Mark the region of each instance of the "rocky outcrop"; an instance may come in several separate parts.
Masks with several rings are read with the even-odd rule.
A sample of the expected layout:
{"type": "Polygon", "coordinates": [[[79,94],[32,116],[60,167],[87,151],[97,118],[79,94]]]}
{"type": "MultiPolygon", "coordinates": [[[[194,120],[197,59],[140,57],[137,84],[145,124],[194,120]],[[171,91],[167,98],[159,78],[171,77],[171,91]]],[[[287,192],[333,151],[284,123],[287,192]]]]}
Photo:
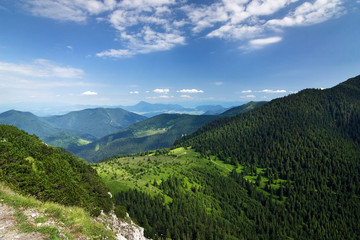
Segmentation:
{"type": "Polygon", "coordinates": [[[97,221],[99,221],[106,225],[107,227],[113,231],[116,236],[117,240],[147,240],[144,235],[144,229],[141,227],[135,224],[131,219],[127,213],[127,216],[123,219],[118,219],[118,218],[114,213],[110,213],[109,215],[102,213],[101,214],[97,219],[97,221]]]}

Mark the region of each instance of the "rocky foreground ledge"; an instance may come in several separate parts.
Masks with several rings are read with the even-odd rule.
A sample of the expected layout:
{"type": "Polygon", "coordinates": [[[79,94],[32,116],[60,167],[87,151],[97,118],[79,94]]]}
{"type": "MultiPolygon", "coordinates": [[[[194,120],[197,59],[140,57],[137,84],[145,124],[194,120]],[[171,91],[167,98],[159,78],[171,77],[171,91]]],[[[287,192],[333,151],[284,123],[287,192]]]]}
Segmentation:
{"type": "Polygon", "coordinates": [[[31,197],[26,197],[15,193],[9,188],[0,183],[0,240],[4,239],[8,240],[23,239],[29,240],[62,239],[75,239],[83,240],[100,239],[133,240],[147,240],[144,236],[144,229],[136,225],[128,215],[123,219],[119,220],[114,213],[107,214],[101,213],[99,217],[93,218],[82,208],[74,207],[66,207],[55,203],[41,202],[31,197]]]}

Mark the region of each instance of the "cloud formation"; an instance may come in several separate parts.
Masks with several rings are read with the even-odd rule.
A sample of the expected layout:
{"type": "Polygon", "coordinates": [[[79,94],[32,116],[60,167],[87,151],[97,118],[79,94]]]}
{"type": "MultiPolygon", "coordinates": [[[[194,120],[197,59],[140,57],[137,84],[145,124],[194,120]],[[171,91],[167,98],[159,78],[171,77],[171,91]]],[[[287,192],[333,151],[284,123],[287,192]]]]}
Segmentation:
{"type": "Polygon", "coordinates": [[[181,90],[176,91],[179,93],[204,93],[204,91],[203,90],[191,89],[183,89],[181,90]]]}
{"type": "Polygon", "coordinates": [[[203,1],[165,0],[61,0],[21,0],[25,9],[33,15],[61,21],[68,21],[80,23],[86,23],[91,19],[95,19],[99,22],[106,22],[114,28],[120,48],[105,49],[95,54],[99,57],[105,57],[118,58],[131,57],[138,54],[147,54],[152,52],[165,51],[186,44],[188,38],[219,38],[239,42],[239,49],[260,49],[270,44],[279,42],[284,38],[279,35],[289,27],[312,25],[323,22],[340,15],[344,13],[344,0],[227,0],[203,1]]]}
{"type": "Polygon", "coordinates": [[[20,0],[23,2],[24,8],[28,10],[31,13],[36,16],[48,18],[61,21],[86,22],[90,15],[97,15],[106,11],[110,11],[114,9],[116,5],[116,0],[106,0],[102,1],[94,0],[38,0],[34,1],[28,0],[20,0]]]}
{"type": "Polygon", "coordinates": [[[286,90],[275,90],[265,89],[258,92],[267,93],[273,94],[276,93],[286,93],[286,90]]]}
{"type": "Polygon", "coordinates": [[[245,90],[241,91],[241,93],[251,93],[253,91],[251,90],[245,90]]]}
{"type": "Polygon", "coordinates": [[[139,94],[139,91],[131,91],[128,93],[133,94],[139,94]]]}
{"type": "Polygon", "coordinates": [[[91,91],[87,91],[85,92],[84,92],[80,95],[87,96],[95,96],[99,94],[96,92],[91,91]]]}
{"type": "Polygon", "coordinates": [[[164,95],[159,95],[161,96],[148,97],[145,99],[167,99],[174,98],[174,96],[164,95]]]}
{"type": "Polygon", "coordinates": [[[256,98],[256,96],[254,95],[248,95],[244,96],[240,96],[240,98],[256,98]]]}
{"type": "Polygon", "coordinates": [[[168,94],[170,91],[170,89],[154,89],[153,92],[163,94],[168,94]]]}
{"type": "Polygon", "coordinates": [[[51,77],[60,78],[80,78],[84,75],[84,71],[82,69],[67,67],[60,66],[48,60],[44,59],[35,59],[32,63],[28,64],[20,64],[5,62],[0,62],[0,72],[6,72],[18,75],[26,76],[30,77],[47,78],[51,77]]]}
{"type": "Polygon", "coordinates": [[[280,37],[270,37],[268,38],[258,39],[254,39],[249,41],[249,45],[254,48],[261,48],[267,45],[271,44],[276,43],[282,40],[282,38],[280,37]]]}

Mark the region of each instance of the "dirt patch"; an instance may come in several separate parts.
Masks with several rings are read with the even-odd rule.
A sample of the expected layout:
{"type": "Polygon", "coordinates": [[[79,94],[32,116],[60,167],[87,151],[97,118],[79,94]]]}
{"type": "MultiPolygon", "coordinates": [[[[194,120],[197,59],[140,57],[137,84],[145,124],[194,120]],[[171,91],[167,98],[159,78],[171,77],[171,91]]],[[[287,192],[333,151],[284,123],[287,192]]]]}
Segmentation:
{"type": "Polygon", "coordinates": [[[7,206],[0,203],[0,240],[4,239],[9,240],[23,239],[30,240],[42,240],[46,238],[41,234],[39,233],[23,233],[19,231],[16,227],[16,223],[17,223],[16,219],[14,216],[15,210],[12,208],[7,206]]]}

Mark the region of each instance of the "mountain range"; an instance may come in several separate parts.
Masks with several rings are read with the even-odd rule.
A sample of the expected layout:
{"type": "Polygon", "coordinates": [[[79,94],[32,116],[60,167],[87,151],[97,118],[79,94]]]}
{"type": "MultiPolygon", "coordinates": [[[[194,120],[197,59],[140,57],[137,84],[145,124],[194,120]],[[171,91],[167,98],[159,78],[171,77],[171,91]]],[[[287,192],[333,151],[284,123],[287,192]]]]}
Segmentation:
{"type": "MultiPolygon", "coordinates": [[[[76,154],[90,162],[97,162],[105,158],[120,154],[134,154],[134,153],[170,147],[175,141],[177,139],[193,132],[207,123],[220,118],[232,116],[246,112],[266,103],[267,102],[249,102],[249,103],[233,108],[219,115],[199,115],[177,114],[163,114],[155,116],[134,124],[117,132],[104,137],[89,144],[69,149],[76,154]]],[[[211,107],[207,106],[208,110],[211,107]]],[[[218,109],[216,107],[212,109],[218,109]]]]}
{"type": "Polygon", "coordinates": [[[224,107],[220,105],[199,105],[196,107],[184,107],[178,104],[172,104],[150,103],[144,101],[140,101],[140,102],[134,105],[124,106],[126,105],[116,105],[112,106],[104,105],[82,105],[78,104],[72,105],[51,103],[53,104],[41,103],[28,103],[6,104],[0,104],[0,112],[5,112],[11,109],[15,109],[19,111],[31,112],[38,116],[45,117],[57,115],[63,115],[72,112],[80,111],[85,109],[108,108],[119,108],[142,115],[148,117],[150,117],[164,113],[173,113],[192,114],[199,115],[204,114],[208,115],[215,114],[219,114],[234,106],[238,106],[243,104],[246,102],[229,102],[225,105],[229,107],[224,107]]]}
{"type": "MultiPolygon", "coordinates": [[[[264,103],[265,102],[248,102],[250,103],[230,109],[222,115],[203,115],[169,114],[157,115],[147,120],[145,116],[139,115],[120,108],[97,108],[71,112],[66,114],[46,117],[39,117],[31,113],[12,110],[0,114],[0,123],[8,124],[16,126],[31,134],[37,135],[45,142],[50,145],[62,147],[79,155],[89,161],[98,161],[106,157],[118,154],[127,154],[156,149],[170,147],[178,137],[191,133],[206,123],[223,116],[235,115],[244,112],[264,103]]],[[[161,111],[170,110],[186,110],[179,105],[151,104],[145,102],[141,102],[134,106],[133,110],[161,111]]],[[[225,109],[220,106],[214,106],[209,105],[197,107],[201,113],[206,110],[210,111],[214,114],[218,109],[221,112],[225,109]]]]}
{"type": "MultiPolygon", "coordinates": [[[[89,164],[64,150],[44,144],[37,136],[30,135],[13,126],[0,124],[0,180],[19,193],[32,195],[42,201],[52,201],[67,205],[75,205],[94,216],[113,211],[121,217],[127,214],[145,229],[145,236],[154,239],[359,239],[360,230],[360,75],[329,89],[306,89],[294,94],[262,104],[253,103],[232,110],[222,116],[199,116],[175,114],[163,114],[131,125],[115,134],[103,138],[108,144],[117,137],[125,139],[149,137],[158,135],[163,138],[148,139],[148,141],[162,140],[173,128],[175,133],[181,135],[170,148],[160,149],[128,155],[114,156],[95,164],[89,164]],[[186,135],[178,125],[191,126],[196,124],[201,127],[186,135]],[[112,198],[107,193],[109,188],[112,198]]],[[[15,206],[19,220],[28,218],[17,210],[42,205],[32,200],[11,201],[14,197],[0,190],[0,201],[15,206]]],[[[32,114],[26,113],[26,121],[34,120],[33,128],[47,126],[50,122],[40,119],[44,125],[38,123],[32,114]]],[[[45,209],[44,214],[51,212],[59,218],[64,218],[66,209],[45,209]]],[[[35,225],[26,225],[28,229],[46,230],[38,228],[38,221],[48,221],[37,219],[35,225]]],[[[90,236],[106,236],[97,227],[90,236]]],[[[46,233],[56,238],[59,230],[51,229],[46,233]]],[[[76,228],[80,224],[73,220],[66,227],[76,228]]],[[[16,116],[17,112],[7,112],[2,117],[16,116]]],[[[68,231],[65,236],[72,236],[68,231]]]]}
{"type": "Polygon", "coordinates": [[[39,117],[31,113],[12,110],[0,114],[0,123],[12,125],[16,126],[25,131],[31,134],[35,134],[47,143],[56,146],[67,148],[71,145],[80,145],[88,143],[106,135],[110,134],[136,122],[146,119],[146,117],[118,108],[96,108],[94,109],[88,109],[67,113],[69,114],[47,117],[39,117]]]}
{"type": "Polygon", "coordinates": [[[357,239],[360,234],[360,136],[360,75],[329,89],[306,89],[298,93],[274,100],[243,114],[211,121],[193,133],[178,139],[171,148],[141,153],[131,156],[115,156],[93,166],[114,194],[117,205],[126,207],[131,217],[136,219],[145,229],[145,235],[151,238],[162,236],[173,239],[357,239]]]}

